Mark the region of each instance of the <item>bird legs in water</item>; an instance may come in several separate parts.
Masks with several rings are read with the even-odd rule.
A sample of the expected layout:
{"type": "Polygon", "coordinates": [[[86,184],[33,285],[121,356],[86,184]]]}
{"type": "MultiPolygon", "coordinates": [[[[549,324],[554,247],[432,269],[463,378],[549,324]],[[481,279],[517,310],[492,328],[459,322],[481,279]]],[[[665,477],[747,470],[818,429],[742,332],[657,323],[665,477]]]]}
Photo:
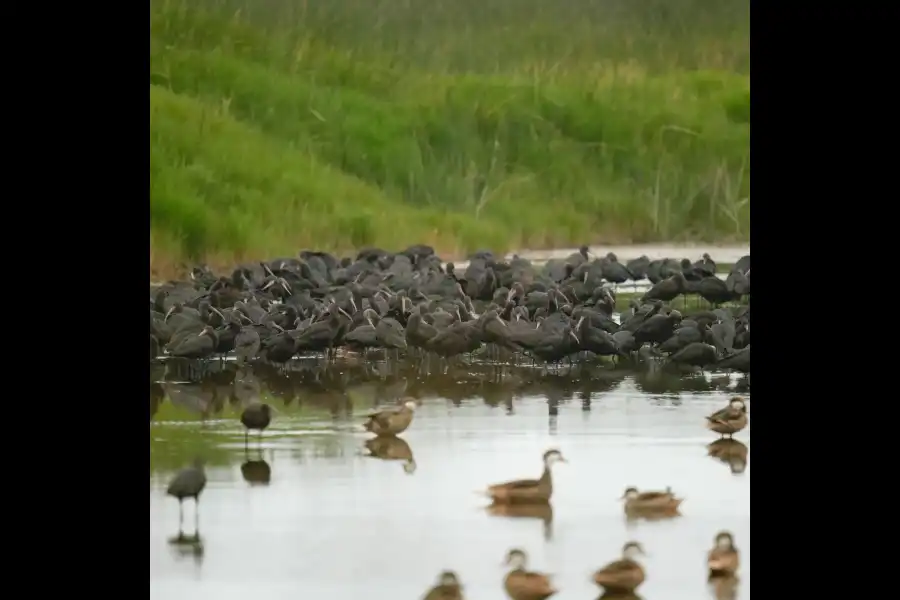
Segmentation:
{"type": "MultiPolygon", "coordinates": [[[[179,499],[179,536],[183,535],[183,514],[184,510],[183,499],[179,499]]],[[[199,529],[199,503],[197,498],[195,498],[195,536],[199,529]]]]}

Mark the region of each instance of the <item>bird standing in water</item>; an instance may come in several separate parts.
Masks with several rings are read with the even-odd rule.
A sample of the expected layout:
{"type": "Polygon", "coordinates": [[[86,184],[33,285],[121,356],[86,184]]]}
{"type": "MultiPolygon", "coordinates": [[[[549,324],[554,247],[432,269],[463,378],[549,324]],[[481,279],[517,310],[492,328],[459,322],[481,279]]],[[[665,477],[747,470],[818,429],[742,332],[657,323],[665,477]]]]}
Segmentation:
{"type": "Polygon", "coordinates": [[[179,471],[171,481],[167,489],[167,495],[176,497],[179,502],[179,532],[183,525],[183,501],[187,498],[193,498],[195,502],[195,530],[198,530],[199,518],[198,508],[199,502],[199,496],[205,488],[207,480],[204,468],[204,461],[197,457],[192,465],[179,471]]]}
{"type": "Polygon", "coordinates": [[[268,427],[271,422],[271,415],[275,409],[269,405],[264,403],[254,402],[247,406],[242,413],[240,418],[241,422],[245,427],[245,449],[247,445],[250,430],[258,430],[261,436],[262,432],[268,427]]]}

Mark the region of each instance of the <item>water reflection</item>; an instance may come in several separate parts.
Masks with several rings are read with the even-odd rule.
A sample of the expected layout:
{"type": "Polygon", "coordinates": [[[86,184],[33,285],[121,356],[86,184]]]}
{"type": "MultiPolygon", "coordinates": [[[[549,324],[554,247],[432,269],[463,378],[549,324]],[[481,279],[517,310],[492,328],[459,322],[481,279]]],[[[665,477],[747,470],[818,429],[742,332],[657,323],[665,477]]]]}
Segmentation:
{"type": "Polygon", "coordinates": [[[629,592],[606,592],[599,596],[597,600],[643,600],[642,596],[629,592]]]}
{"type": "Polygon", "coordinates": [[[177,535],[168,539],[169,544],[177,558],[193,558],[197,565],[202,565],[205,550],[203,541],[199,533],[187,534],[180,530],[177,535]]]}
{"type": "Polygon", "coordinates": [[[746,470],[749,447],[739,440],[723,438],[710,443],[707,447],[709,456],[727,465],[730,469],[732,473],[737,475],[742,474],[746,470]]]}
{"type": "Polygon", "coordinates": [[[486,508],[489,515],[496,517],[502,517],[520,519],[534,519],[542,521],[543,525],[544,540],[552,540],[552,535],[553,509],[551,503],[519,504],[507,504],[493,503],[486,508]]]}
{"type": "Polygon", "coordinates": [[[413,453],[409,444],[403,438],[392,436],[379,436],[365,441],[365,447],[369,452],[368,456],[387,461],[404,461],[403,468],[404,472],[408,474],[413,474],[416,469],[416,465],[413,453]]]}
{"type": "Polygon", "coordinates": [[[683,394],[707,394],[739,390],[741,376],[697,374],[685,377],[659,372],[616,370],[579,365],[549,373],[531,367],[476,364],[451,369],[446,373],[421,374],[414,364],[401,363],[391,364],[389,369],[351,362],[339,362],[325,369],[317,360],[297,361],[285,369],[264,365],[239,370],[234,363],[210,363],[203,374],[189,361],[171,360],[165,364],[159,382],[151,382],[151,415],[155,415],[164,396],[174,404],[205,419],[220,415],[227,405],[237,409],[258,401],[271,401],[286,408],[320,408],[327,411],[333,422],[347,421],[357,411],[392,403],[399,397],[408,396],[421,400],[440,397],[457,406],[475,399],[491,407],[503,407],[508,415],[515,415],[515,400],[525,395],[546,397],[548,421],[551,428],[561,406],[575,399],[586,413],[591,411],[599,396],[614,391],[626,381],[661,405],[679,406],[683,394]]]}
{"type": "Polygon", "coordinates": [[[647,580],[638,591],[647,597],[686,600],[712,596],[749,598],[749,426],[728,441],[705,429],[705,416],[727,403],[742,379],[696,375],[690,379],[615,369],[571,368],[548,373],[530,367],[458,366],[443,374],[422,375],[406,364],[376,365],[338,362],[323,370],[314,361],[294,363],[284,370],[263,365],[238,369],[233,363],[211,364],[204,373],[186,363],[170,362],[152,369],[150,407],[150,532],[151,598],[188,597],[200,600],[250,594],[279,598],[286,589],[302,589],[312,596],[342,600],[370,595],[373,589],[391,591],[391,597],[420,597],[436,574],[449,567],[459,574],[468,598],[503,598],[498,556],[511,547],[527,548],[537,567],[552,574],[562,597],[598,598],[599,590],[585,574],[596,568],[598,557],[619,555],[623,539],[639,539],[648,550],[647,580]],[[536,458],[550,447],[560,448],[571,464],[554,472],[553,504],[489,506],[482,489],[517,474],[537,476],[536,458]],[[164,492],[174,474],[198,454],[207,460],[208,487],[204,493],[203,539],[188,533],[171,538],[178,527],[178,504],[164,492]],[[686,498],[683,518],[662,521],[642,518],[635,536],[618,499],[627,485],[659,490],[669,483],[686,498]],[[708,582],[702,568],[711,536],[726,528],[742,539],[742,579],[730,584],[708,582]],[[397,403],[410,396],[420,405],[410,427],[399,437],[374,438],[362,430],[363,415],[397,403]],[[251,402],[265,402],[279,409],[270,426],[245,450],[240,413],[251,402]]]}
{"type": "Polygon", "coordinates": [[[713,597],[717,600],[735,600],[738,596],[739,585],[740,581],[738,577],[733,576],[723,576],[711,577],[709,580],[709,586],[713,597]]]}
{"type": "Polygon", "coordinates": [[[256,459],[247,459],[241,466],[241,473],[244,480],[251,485],[268,485],[271,480],[271,468],[268,462],[261,457],[256,459]]]}

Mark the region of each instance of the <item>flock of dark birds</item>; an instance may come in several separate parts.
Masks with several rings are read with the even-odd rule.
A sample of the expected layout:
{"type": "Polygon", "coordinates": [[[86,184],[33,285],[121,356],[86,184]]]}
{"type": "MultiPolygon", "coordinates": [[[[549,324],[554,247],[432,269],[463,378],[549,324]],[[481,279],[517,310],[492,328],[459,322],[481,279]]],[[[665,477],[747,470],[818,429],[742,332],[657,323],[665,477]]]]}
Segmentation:
{"type": "Polygon", "coordinates": [[[150,358],[211,359],[233,354],[239,365],[258,360],[281,366],[298,356],[320,354],[331,360],[341,353],[377,351],[387,358],[404,356],[426,365],[434,355],[446,366],[476,352],[496,361],[517,361],[524,357],[546,364],[611,358],[613,362],[650,362],[675,368],[750,371],[750,309],[740,301],[750,296],[750,256],[739,259],[725,280],[717,276],[715,262],[707,255],[693,263],[686,259],[648,260],[645,256],[622,265],[614,254],[592,259],[586,247],[566,258],[537,265],[516,256],[505,262],[486,250],[472,254],[463,275],[450,262],[445,266],[429,246],[414,246],[395,254],[377,249],[362,250],[355,259],[340,260],[328,253],[305,251],[296,257],[238,266],[229,277],[217,276],[204,267],[193,268],[190,281],[171,281],[150,290],[150,358]],[[645,279],[653,283],[647,291],[630,299],[627,307],[617,306],[617,287],[645,279]],[[688,309],[691,295],[701,298],[707,306],[688,309]],[[674,306],[677,297],[684,297],[681,310],[674,306]]]}
{"type": "MultiPolygon", "coordinates": [[[[239,364],[254,361],[282,366],[298,354],[321,353],[333,360],[341,348],[362,352],[375,348],[423,362],[432,354],[448,361],[483,349],[495,360],[517,360],[522,354],[549,364],[572,358],[659,362],[681,368],[713,368],[749,373],[749,306],[721,307],[749,295],[749,255],[739,260],[725,281],[716,275],[715,265],[706,254],[700,262],[634,260],[623,266],[613,255],[591,260],[586,248],[566,259],[537,267],[517,256],[508,262],[495,260],[488,251],[473,254],[463,276],[458,276],[450,263],[445,268],[429,247],[415,246],[396,254],[370,249],[342,262],[323,252],[301,252],[301,259],[283,259],[236,268],[231,277],[216,277],[203,268],[194,268],[191,282],[170,282],[151,292],[151,361],[162,354],[189,359],[216,358],[233,351],[239,364]],[[653,286],[616,318],[616,286],[647,277],[653,286]],[[666,304],[694,293],[710,304],[686,315],[666,304]]],[[[566,461],[559,449],[548,449],[543,456],[544,471],[539,479],[516,480],[489,486],[485,493],[495,514],[549,510],[553,489],[551,466],[566,461]]],[[[623,546],[622,557],[594,572],[593,580],[603,591],[602,598],[638,598],[635,592],[647,576],[637,557],[644,552],[640,543],[631,540],[623,546]]],[[[406,396],[396,406],[367,414],[363,428],[376,436],[365,443],[371,454],[386,454],[408,445],[394,443],[413,422],[418,401],[406,396]]],[[[541,600],[558,593],[547,574],[527,570],[526,552],[517,548],[508,551],[503,588],[512,600],[541,600]]],[[[709,582],[717,598],[732,598],[736,592],[739,555],[730,532],[719,531],[707,556],[709,582]]],[[[682,499],[671,489],[644,492],[629,486],[622,496],[626,518],[656,520],[678,517],[682,499]]],[[[727,406],[706,417],[706,428],[721,435],[715,446],[722,455],[747,447],[730,438],[749,424],[745,399],[734,396],[727,406]]],[[[184,499],[198,500],[207,483],[202,459],[174,476],[166,492],[179,500],[180,524],[184,499]]],[[[240,419],[247,433],[266,430],[277,412],[269,405],[255,400],[244,408],[240,419]]],[[[462,600],[464,589],[455,571],[444,571],[424,600],[462,600]]],[[[403,467],[410,473],[416,466],[410,456],[403,467]]]]}

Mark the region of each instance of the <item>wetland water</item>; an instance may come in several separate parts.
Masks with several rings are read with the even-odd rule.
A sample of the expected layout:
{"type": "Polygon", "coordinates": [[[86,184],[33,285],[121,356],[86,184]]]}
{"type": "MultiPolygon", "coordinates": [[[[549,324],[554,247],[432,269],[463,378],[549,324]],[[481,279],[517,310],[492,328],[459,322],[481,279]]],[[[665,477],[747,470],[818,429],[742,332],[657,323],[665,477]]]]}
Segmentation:
{"type": "MultiPolygon", "coordinates": [[[[750,427],[736,435],[730,459],[711,457],[707,446],[719,437],[704,428],[704,416],[723,406],[742,387],[739,378],[727,375],[682,377],[615,369],[574,367],[549,372],[527,367],[504,369],[478,365],[454,369],[445,375],[419,375],[409,366],[337,363],[324,372],[312,363],[297,362],[285,374],[265,365],[238,373],[232,364],[200,377],[175,361],[151,368],[150,421],[150,597],[163,599],[298,598],[421,598],[443,568],[458,572],[468,599],[503,600],[504,555],[512,547],[522,547],[529,555],[529,568],[553,574],[559,598],[596,598],[600,591],[589,579],[593,571],[619,556],[624,542],[634,538],[644,546],[647,579],[638,591],[641,599],[690,600],[715,597],[706,585],[705,557],[718,530],[731,530],[741,554],[739,599],[750,598],[750,427]],[[548,447],[559,447],[570,463],[555,466],[552,513],[519,518],[492,516],[485,511],[486,499],[475,493],[492,483],[540,475],[542,454],[548,447]],[[401,457],[410,452],[414,462],[367,457],[361,416],[374,407],[392,403],[402,396],[413,396],[421,402],[412,425],[389,451],[401,457]],[[170,477],[199,453],[206,458],[208,483],[199,503],[199,543],[177,542],[178,502],[164,493],[170,477]],[[669,521],[626,523],[619,498],[627,486],[659,491],[668,486],[685,498],[681,517],[669,521]],[[243,402],[261,398],[280,411],[260,439],[252,433],[247,451],[239,416],[243,402]]],[[[186,501],[184,533],[194,534],[194,504],[186,501]]]]}

